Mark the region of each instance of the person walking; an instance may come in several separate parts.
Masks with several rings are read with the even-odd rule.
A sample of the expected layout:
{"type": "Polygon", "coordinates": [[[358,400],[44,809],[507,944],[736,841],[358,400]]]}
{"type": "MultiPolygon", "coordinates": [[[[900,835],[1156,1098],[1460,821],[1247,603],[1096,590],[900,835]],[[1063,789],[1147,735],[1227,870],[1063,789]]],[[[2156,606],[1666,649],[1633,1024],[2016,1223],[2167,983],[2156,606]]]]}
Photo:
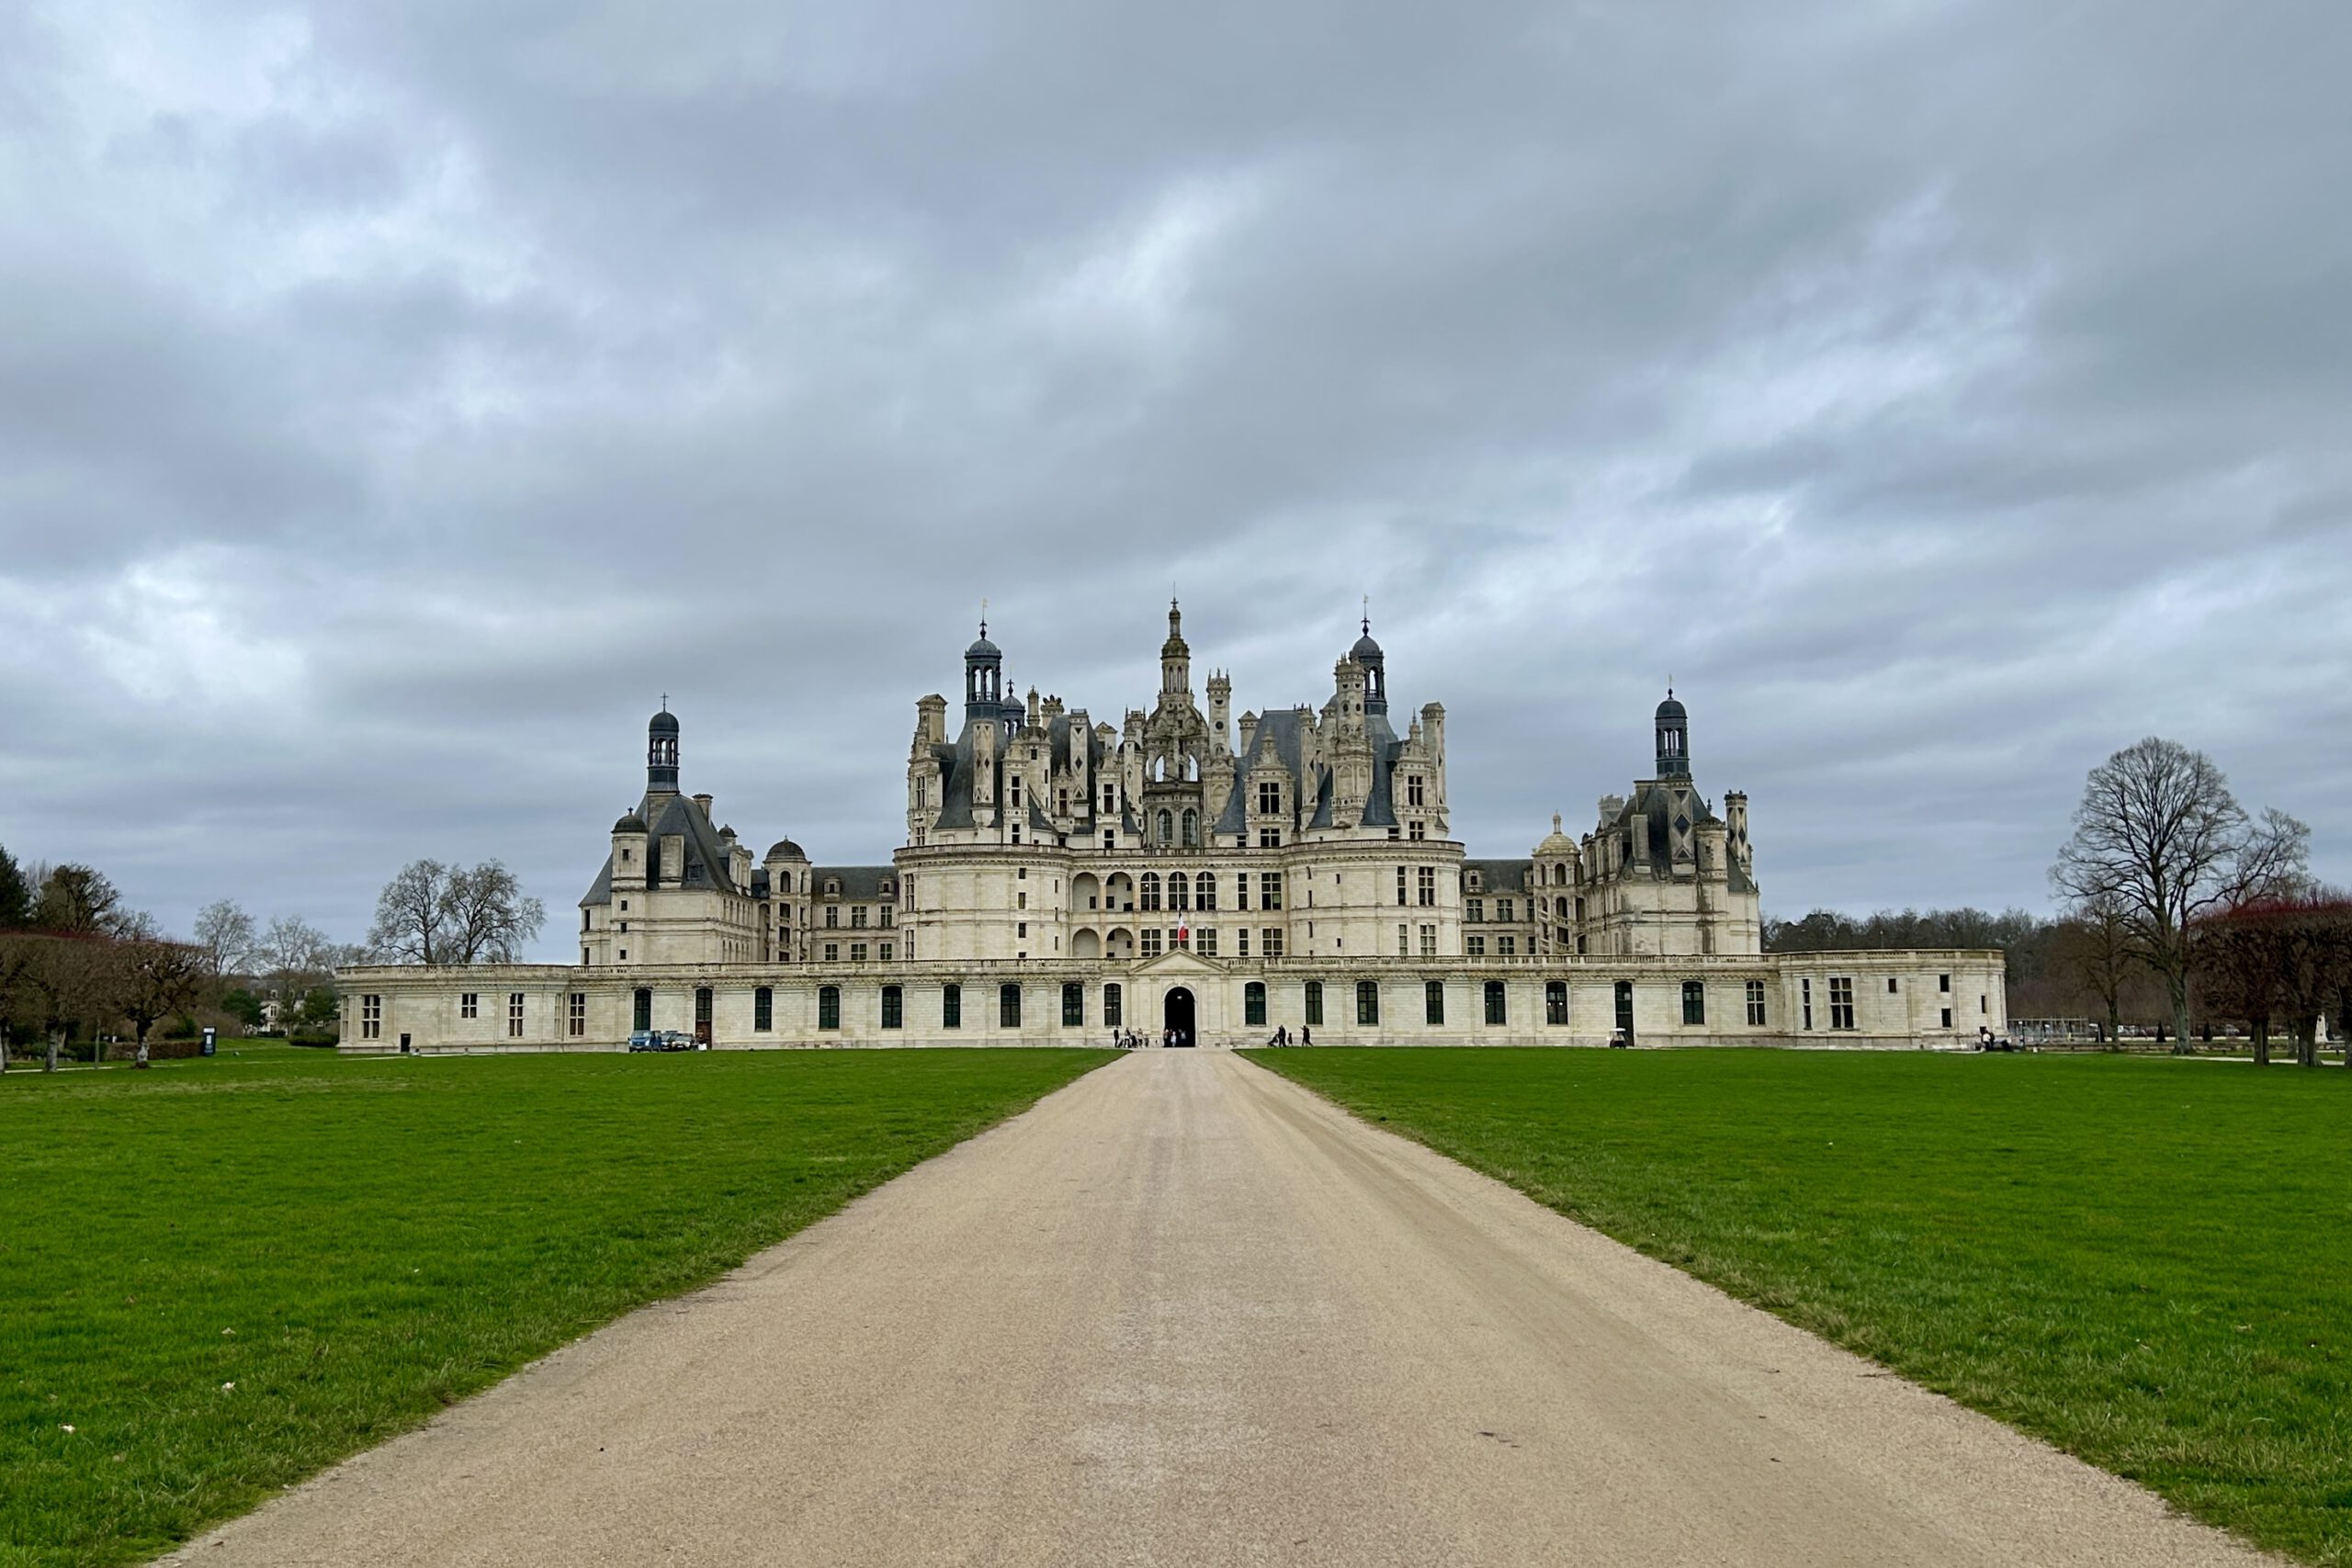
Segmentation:
{"type": "Polygon", "coordinates": [[[1311,1032],[1311,1027],[1302,1026],[1298,1043],[1301,1047],[1312,1046],[1311,1032]]]}

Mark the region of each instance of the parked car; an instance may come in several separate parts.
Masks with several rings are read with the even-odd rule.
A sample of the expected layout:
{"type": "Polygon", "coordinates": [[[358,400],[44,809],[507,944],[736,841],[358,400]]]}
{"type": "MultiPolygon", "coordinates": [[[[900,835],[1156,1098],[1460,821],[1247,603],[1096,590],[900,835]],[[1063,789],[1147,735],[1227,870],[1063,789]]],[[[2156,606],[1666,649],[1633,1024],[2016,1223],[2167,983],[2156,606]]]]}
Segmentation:
{"type": "Polygon", "coordinates": [[[631,1053],[658,1051],[662,1049],[660,1032],[638,1031],[630,1034],[627,1048],[631,1053]]]}

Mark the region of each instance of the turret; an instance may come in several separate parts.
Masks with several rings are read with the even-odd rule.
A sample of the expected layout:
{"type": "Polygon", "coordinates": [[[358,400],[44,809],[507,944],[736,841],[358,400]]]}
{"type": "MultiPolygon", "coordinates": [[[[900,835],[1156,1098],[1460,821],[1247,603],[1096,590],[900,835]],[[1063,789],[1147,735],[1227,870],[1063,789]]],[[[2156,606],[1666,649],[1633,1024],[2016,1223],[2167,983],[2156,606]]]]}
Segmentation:
{"type": "Polygon", "coordinates": [[[1363,669],[1365,674],[1363,702],[1364,711],[1371,714],[1385,714],[1387,707],[1387,694],[1385,673],[1385,655],[1379,644],[1371,637],[1367,614],[1362,624],[1362,634],[1351,650],[1350,659],[1363,669]]]}
{"type": "Polygon", "coordinates": [[[679,749],[680,728],[678,719],[667,710],[665,702],[663,707],[648,723],[647,793],[650,797],[674,795],[678,791],[679,749]]]}
{"type": "Polygon", "coordinates": [[[1656,710],[1657,778],[1689,777],[1690,771],[1688,740],[1688,719],[1686,708],[1674,697],[1670,686],[1666,699],[1656,710]]]}
{"type": "Polygon", "coordinates": [[[1171,702],[1181,697],[1184,705],[1189,705],[1191,701],[1189,664],[1189,647],[1182,636],[1181,608],[1172,598],[1169,617],[1169,635],[1161,649],[1162,680],[1161,696],[1164,702],[1171,702]]]}
{"type": "Polygon", "coordinates": [[[1229,710],[1231,689],[1229,674],[1222,671],[1213,673],[1207,684],[1209,703],[1210,752],[1212,756],[1227,754],[1229,747],[1229,710]]]}
{"type": "Polygon", "coordinates": [[[988,638],[986,620],[980,622],[978,638],[965,650],[967,725],[982,720],[1001,722],[1002,657],[1001,649],[988,638]]]}

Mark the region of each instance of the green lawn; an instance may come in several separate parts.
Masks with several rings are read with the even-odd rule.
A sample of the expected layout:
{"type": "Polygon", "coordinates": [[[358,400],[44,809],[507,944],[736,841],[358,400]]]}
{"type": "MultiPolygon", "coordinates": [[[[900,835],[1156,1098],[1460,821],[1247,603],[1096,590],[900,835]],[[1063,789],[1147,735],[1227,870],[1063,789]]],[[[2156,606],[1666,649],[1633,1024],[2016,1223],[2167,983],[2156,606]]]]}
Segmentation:
{"type": "Polygon", "coordinates": [[[248,1041],[239,1056],[49,1076],[12,1070],[0,1082],[0,1563],[104,1563],[152,1554],[345,1454],[390,1436],[632,1306],[692,1287],[1110,1058],[1096,1051],[966,1050],[349,1060],[248,1041]]]}
{"type": "Polygon", "coordinates": [[[2352,1073],[2195,1061],[1876,1054],[1312,1049],[1250,1054],[1262,1065],[1740,1297],[2160,1493],[2190,1512],[2314,1563],[2352,1563],[2352,1073]]]}

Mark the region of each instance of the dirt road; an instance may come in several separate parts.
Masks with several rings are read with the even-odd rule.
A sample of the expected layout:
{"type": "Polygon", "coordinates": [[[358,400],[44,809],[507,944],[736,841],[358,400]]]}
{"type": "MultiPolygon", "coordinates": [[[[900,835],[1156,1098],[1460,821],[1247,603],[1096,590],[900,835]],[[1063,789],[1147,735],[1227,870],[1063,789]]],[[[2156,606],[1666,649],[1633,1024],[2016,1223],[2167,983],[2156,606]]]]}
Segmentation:
{"type": "Polygon", "coordinates": [[[1223,1053],[1151,1052],[1117,1062],[757,1258],[707,1292],[641,1312],[187,1549],[194,1562],[406,1564],[2223,1564],[2267,1561],[2110,1479],[1736,1303],[1223,1053]]]}

